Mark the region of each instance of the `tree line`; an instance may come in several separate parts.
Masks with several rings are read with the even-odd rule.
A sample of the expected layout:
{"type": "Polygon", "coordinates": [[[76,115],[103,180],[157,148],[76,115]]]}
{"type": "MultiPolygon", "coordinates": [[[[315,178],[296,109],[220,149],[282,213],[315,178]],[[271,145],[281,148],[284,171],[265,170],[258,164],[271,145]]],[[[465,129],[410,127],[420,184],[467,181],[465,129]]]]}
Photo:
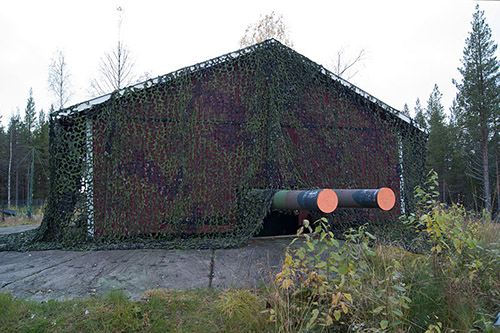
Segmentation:
{"type": "MultiPolygon", "coordinates": [[[[442,94],[436,84],[428,99],[426,108],[422,107],[419,98],[416,102],[414,122],[428,132],[426,155],[426,169],[436,171],[439,177],[440,202],[462,204],[467,208],[489,213],[500,210],[499,132],[500,128],[500,81],[499,62],[495,55],[497,44],[493,41],[490,27],[486,22],[484,12],[477,6],[471,22],[471,29],[465,43],[459,71],[461,79],[452,79],[458,91],[447,116],[441,101],[442,94]]],[[[406,104],[402,112],[409,115],[409,109],[406,104]]]]}
{"type": "MultiPolygon", "coordinates": [[[[22,117],[19,108],[11,117],[6,128],[0,124],[0,207],[16,207],[29,205],[32,200],[38,201],[48,199],[49,191],[49,122],[47,114],[42,110],[37,112],[31,88],[22,117]]],[[[140,81],[146,80],[150,74],[137,75],[132,71],[134,64],[130,50],[119,38],[116,47],[101,58],[97,74],[90,82],[89,96],[93,97],[111,92],[140,81]]],[[[71,75],[63,50],[57,50],[49,65],[48,78],[49,91],[54,95],[54,103],[49,111],[49,116],[55,109],[63,109],[70,100],[73,94],[71,82],[71,75]]],[[[118,8],[120,22],[122,9],[118,8]]]]}
{"type": "Polygon", "coordinates": [[[7,127],[0,126],[0,201],[2,207],[23,206],[28,205],[32,199],[47,199],[49,191],[48,161],[49,157],[48,147],[49,139],[49,122],[43,109],[37,112],[32,90],[30,91],[24,111],[24,115],[22,119],[19,108],[10,118],[7,127]]]}
{"type": "MultiPolygon", "coordinates": [[[[415,105],[413,122],[428,133],[426,156],[426,169],[436,171],[439,177],[440,200],[445,203],[461,203],[468,208],[476,210],[485,209],[488,213],[500,211],[500,151],[499,147],[500,113],[500,83],[499,62],[495,55],[497,46],[493,40],[483,12],[477,5],[471,24],[472,28],[466,41],[459,71],[461,78],[453,80],[458,92],[447,115],[441,101],[442,94],[436,84],[433,89],[424,108],[418,98],[415,105]]],[[[36,111],[31,90],[26,103],[24,119],[19,112],[11,116],[7,128],[0,127],[0,201],[14,205],[29,199],[32,184],[33,198],[43,199],[48,197],[48,148],[49,126],[47,117],[43,110],[36,111]]],[[[90,94],[95,95],[107,93],[146,78],[147,73],[142,77],[132,74],[133,62],[130,57],[130,52],[120,39],[116,48],[101,59],[98,77],[92,80],[90,94]]],[[[240,42],[242,47],[271,38],[275,38],[293,47],[282,16],[275,16],[274,12],[261,18],[257,23],[249,25],[240,42]]],[[[63,52],[59,51],[49,67],[49,86],[56,99],[56,109],[63,108],[72,95],[68,68],[63,52]]],[[[342,77],[347,70],[352,70],[362,59],[363,49],[355,60],[342,58],[340,52],[333,71],[342,77]]],[[[406,104],[401,112],[409,116],[409,108],[406,104]]]]}

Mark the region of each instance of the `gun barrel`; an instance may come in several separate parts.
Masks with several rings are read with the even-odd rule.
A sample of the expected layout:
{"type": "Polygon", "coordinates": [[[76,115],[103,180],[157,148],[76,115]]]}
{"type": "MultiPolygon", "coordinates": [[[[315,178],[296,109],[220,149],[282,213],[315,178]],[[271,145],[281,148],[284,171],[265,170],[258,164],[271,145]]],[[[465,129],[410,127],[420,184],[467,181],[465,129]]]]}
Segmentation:
{"type": "Polygon", "coordinates": [[[324,213],[331,213],[337,208],[338,200],[336,193],[331,189],[319,189],[315,190],[281,190],[276,193],[273,198],[272,208],[275,209],[300,210],[318,210],[324,213]]]}
{"type": "Polygon", "coordinates": [[[338,208],[378,208],[387,211],[393,208],[396,200],[394,192],[389,188],[382,188],[378,189],[336,189],[334,190],[338,198],[338,208]]]}
{"type": "Polygon", "coordinates": [[[298,190],[280,190],[274,194],[271,209],[296,210],[305,210],[320,211],[324,213],[330,213],[334,211],[338,208],[376,208],[387,211],[394,207],[396,200],[394,192],[389,188],[383,188],[375,189],[334,189],[298,190]]]}

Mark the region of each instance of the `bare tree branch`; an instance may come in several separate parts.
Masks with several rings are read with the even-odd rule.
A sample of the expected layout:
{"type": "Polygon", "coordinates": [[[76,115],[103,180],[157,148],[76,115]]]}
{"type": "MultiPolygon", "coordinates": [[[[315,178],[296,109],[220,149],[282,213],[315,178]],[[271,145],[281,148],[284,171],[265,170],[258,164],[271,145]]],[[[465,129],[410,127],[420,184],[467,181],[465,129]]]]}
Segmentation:
{"type": "Polygon", "coordinates": [[[101,58],[99,68],[99,73],[97,77],[91,80],[91,87],[90,92],[93,96],[106,94],[137,82],[137,79],[133,71],[135,63],[131,60],[130,51],[121,41],[119,41],[116,48],[109,53],[107,53],[101,58]]]}
{"type": "Polygon", "coordinates": [[[330,66],[328,66],[331,71],[338,76],[346,80],[350,80],[351,79],[358,74],[358,70],[356,68],[357,65],[361,64],[364,59],[365,55],[364,49],[360,50],[357,56],[351,57],[347,57],[345,48],[341,48],[341,49],[337,51],[337,57],[330,66]]]}
{"type": "Polygon", "coordinates": [[[57,100],[57,105],[59,109],[63,108],[64,106],[69,100],[72,95],[70,80],[71,75],[67,67],[64,53],[60,50],[59,50],[56,57],[51,59],[51,63],[49,67],[49,74],[48,78],[49,88],[52,93],[56,96],[57,100]]]}

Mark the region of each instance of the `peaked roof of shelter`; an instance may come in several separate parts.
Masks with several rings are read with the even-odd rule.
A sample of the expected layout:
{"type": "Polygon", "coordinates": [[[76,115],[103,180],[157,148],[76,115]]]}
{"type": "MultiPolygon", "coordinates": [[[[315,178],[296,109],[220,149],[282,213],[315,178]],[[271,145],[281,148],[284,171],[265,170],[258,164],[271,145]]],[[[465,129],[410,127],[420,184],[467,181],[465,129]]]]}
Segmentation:
{"type": "Polygon", "coordinates": [[[229,53],[220,56],[191,66],[185,67],[176,71],[144,81],[108,94],[91,99],[61,110],[56,111],[52,114],[57,118],[64,117],[72,113],[88,110],[107,101],[115,94],[123,95],[127,90],[132,91],[140,90],[162,83],[169,82],[176,79],[181,76],[209,68],[235,60],[244,55],[253,53],[263,48],[276,47],[282,47],[300,56],[316,68],[317,71],[339,83],[365,99],[378,106],[390,114],[419,129],[423,130],[409,117],[344,79],[338,76],[325,68],[274,39],[270,39],[260,43],[229,53]]]}

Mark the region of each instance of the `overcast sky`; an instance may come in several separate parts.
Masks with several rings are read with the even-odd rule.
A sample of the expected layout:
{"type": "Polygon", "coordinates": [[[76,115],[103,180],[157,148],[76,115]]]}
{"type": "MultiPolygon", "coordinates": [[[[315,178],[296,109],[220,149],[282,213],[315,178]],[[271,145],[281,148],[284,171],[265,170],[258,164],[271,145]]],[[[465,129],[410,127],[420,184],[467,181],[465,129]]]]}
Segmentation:
{"type": "Polygon", "coordinates": [[[456,93],[452,78],[461,79],[458,70],[475,6],[478,2],[492,30],[495,42],[500,43],[500,1],[445,0],[391,1],[380,0],[352,1],[302,1],[286,0],[218,1],[88,0],[84,1],[22,0],[9,1],[3,0],[0,5],[0,114],[4,125],[18,107],[23,117],[30,86],[33,90],[37,111],[43,108],[47,112],[56,99],[49,93],[47,80],[49,64],[57,49],[64,50],[71,77],[74,94],[67,106],[88,100],[89,81],[96,74],[100,57],[115,46],[118,38],[118,7],[123,8],[121,38],[132,52],[137,73],[148,72],[154,77],[239,49],[239,41],[248,24],[258,21],[260,17],[273,11],[283,15],[296,51],[320,64],[326,65],[335,59],[337,50],[344,48],[353,55],[364,48],[365,58],[359,72],[350,82],[395,108],[401,110],[406,102],[412,111],[418,96],[424,107],[434,85],[438,84],[443,95],[443,105],[448,109],[456,93]]]}

